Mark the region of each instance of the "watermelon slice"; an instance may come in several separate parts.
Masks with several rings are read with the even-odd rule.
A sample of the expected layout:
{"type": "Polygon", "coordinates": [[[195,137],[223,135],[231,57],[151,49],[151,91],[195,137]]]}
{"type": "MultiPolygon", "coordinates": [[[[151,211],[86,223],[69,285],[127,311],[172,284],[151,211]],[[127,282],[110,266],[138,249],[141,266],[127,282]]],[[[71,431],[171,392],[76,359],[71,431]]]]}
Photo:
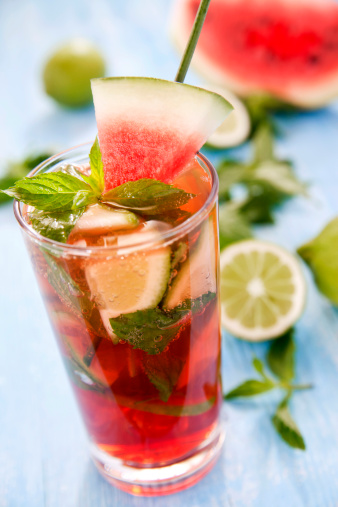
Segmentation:
{"type": "MultiPolygon", "coordinates": [[[[313,108],[322,106],[338,95],[338,4],[333,0],[241,0],[213,0],[210,5],[192,63],[208,81],[223,85],[242,96],[265,93],[304,108],[313,108]]],[[[177,0],[175,14],[173,18],[173,37],[180,50],[186,45],[200,0],[177,0]]]]}
{"type": "Polygon", "coordinates": [[[92,89],[105,177],[105,191],[129,181],[133,181],[143,178],[151,178],[170,183],[204,144],[208,137],[223,121],[233,108],[223,97],[211,92],[184,84],[149,78],[127,77],[129,78],[105,78],[92,80],[92,89]]]}

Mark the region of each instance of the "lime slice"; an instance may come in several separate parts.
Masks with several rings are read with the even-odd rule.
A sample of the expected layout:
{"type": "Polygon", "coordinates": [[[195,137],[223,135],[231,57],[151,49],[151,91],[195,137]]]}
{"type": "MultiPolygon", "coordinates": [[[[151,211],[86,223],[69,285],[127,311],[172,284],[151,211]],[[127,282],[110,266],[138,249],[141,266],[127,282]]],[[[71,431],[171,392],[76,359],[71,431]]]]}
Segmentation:
{"type": "Polygon", "coordinates": [[[156,307],[162,298],[166,290],[170,274],[170,263],[171,251],[169,247],[161,247],[161,234],[154,224],[153,228],[145,226],[143,231],[126,235],[118,236],[118,245],[122,247],[116,254],[90,264],[86,267],[86,277],[92,296],[100,310],[102,320],[109,335],[113,338],[112,330],[108,320],[123,314],[156,307]],[[157,248],[148,251],[143,248],[124,248],[130,245],[136,245],[145,241],[154,241],[159,243],[157,248]]]}
{"type": "Polygon", "coordinates": [[[299,262],[295,257],[280,247],[276,245],[257,240],[248,240],[233,244],[224,250],[221,255],[221,288],[222,322],[223,327],[236,337],[251,341],[260,341],[278,337],[291,327],[300,316],[304,307],[306,295],[306,286],[299,262]]]}
{"type": "Polygon", "coordinates": [[[164,300],[163,307],[169,310],[179,305],[186,299],[195,299],[209,292],[216,292],[216,274],[215,235],[212,218],[203,225],[200,235],[193,251],[187,255],[187,259],[178,268],[178,274],[174,279],[164,300]]]}
{"type": "Polygon", "coordinates": [[[243,143],[249,136],[251,125],[250,118],[247,109],[242,101],[235,95],[227,89],[208,84],[205,88],[222,96],[233,106],[233,109],[220,126],[211,135],[208,139],[206,145],[218,149],[233,147],[243,143]]]}
{"type": "Polygon", "coordinates": [[[84,234],[89,233],[94,235],[100,235],[111,231],[132,229],[139,225],[139,218],[133,213],[126,210],[116,210],[109,206],[101,204],[95,204],[88,207],[84,213],[77,222],[73,230],[73,234],[81,233],[84,234]]]}

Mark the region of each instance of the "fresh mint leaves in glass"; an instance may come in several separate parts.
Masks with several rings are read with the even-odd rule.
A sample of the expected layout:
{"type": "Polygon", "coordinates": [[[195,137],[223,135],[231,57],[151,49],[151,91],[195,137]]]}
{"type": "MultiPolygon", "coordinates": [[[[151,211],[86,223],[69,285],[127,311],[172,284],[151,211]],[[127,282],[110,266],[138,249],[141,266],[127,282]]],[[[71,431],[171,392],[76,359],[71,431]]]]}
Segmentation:
{"type": "MultiPolygon", "coordinates": [[[[21,226],[55,335],[90,438],[91,453],[96,464],[105,477],[119,487],[134,494],[165,494],[191,485],[207,472],[218,455],[223,439],[220,417],[222,399],[220,373],[220,325],[218,299],[218,269],[217,176],[213,167],[204,157],[199,156],[190,162],[172,184],[196,196],[174,211],[147,216],[130,211],[106,210],[104,204],[92,204],[78,221],[64,244],[39,234],[32,226],[29,206],[15,203],[15,213],[21,226]],[[100,219],[95,225],[95,215],[100,219]]],[[[72,173],[75,167],[88,174],[88,144],[52,158],[34,171],[34,175],[63,170],[72,173]]]]}

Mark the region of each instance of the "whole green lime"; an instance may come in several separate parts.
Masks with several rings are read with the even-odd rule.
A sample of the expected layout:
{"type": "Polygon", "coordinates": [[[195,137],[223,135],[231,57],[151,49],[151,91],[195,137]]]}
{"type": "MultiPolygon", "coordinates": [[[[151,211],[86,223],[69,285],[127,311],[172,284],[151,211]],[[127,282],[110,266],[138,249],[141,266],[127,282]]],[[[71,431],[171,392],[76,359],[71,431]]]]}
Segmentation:
{"type": "Polygon", "coordinates": [[[44,69],[43,77],[45,89],[48,95],[64,106],[73,107],[79,107],[84,106],[92,101],[90,79],[104,76],[105,70],[105,63],[101,54],[91,42],[85,39],[79,38],[71,40],[56,51],[47,62],[44,69]]]}

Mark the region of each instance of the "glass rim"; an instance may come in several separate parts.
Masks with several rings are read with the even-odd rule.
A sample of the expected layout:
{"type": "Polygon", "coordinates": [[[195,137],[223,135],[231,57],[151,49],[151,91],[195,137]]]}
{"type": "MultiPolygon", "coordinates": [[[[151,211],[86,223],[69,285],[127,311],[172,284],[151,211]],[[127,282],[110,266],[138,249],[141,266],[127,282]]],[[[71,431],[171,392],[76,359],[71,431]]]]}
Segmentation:
{"type": "MultiPolygon", "coordinates": [[[[13,205],[15,217],[23,231],[29,235],[34,241],[44,245],[50,249],[67,253],[78,256],[87,256],[91,253],[96,254],[119,251],[119,255],[123,255],[125,251],[129,253],[142,249],[152,249],[166,246],[193,229],[208,215],[217,198],[219,185],[217,172],[213,165],[202,153],[198,152],[195,156],[203,162],[210,172],[212,186],[209,194],[205,202],[201,208],[184,222],[165,231],[160,231],[158,239],[149,239],[145,241],[134,243],[124,247],[116,245],[104,246],[82,246],[63,243],[44,237],[34,230],[25,220],[22,214],[23,204],[15,199],[13,205]]],[[[87,142],[72,147],[56,154],[48,158],[33,169],[26,177],[31,177],[50,163],[55,162],[61,157],[67,155],[71,155],[74,151],[88,148],[86,155],[89,153],[92,142],[87,142]]]]}

